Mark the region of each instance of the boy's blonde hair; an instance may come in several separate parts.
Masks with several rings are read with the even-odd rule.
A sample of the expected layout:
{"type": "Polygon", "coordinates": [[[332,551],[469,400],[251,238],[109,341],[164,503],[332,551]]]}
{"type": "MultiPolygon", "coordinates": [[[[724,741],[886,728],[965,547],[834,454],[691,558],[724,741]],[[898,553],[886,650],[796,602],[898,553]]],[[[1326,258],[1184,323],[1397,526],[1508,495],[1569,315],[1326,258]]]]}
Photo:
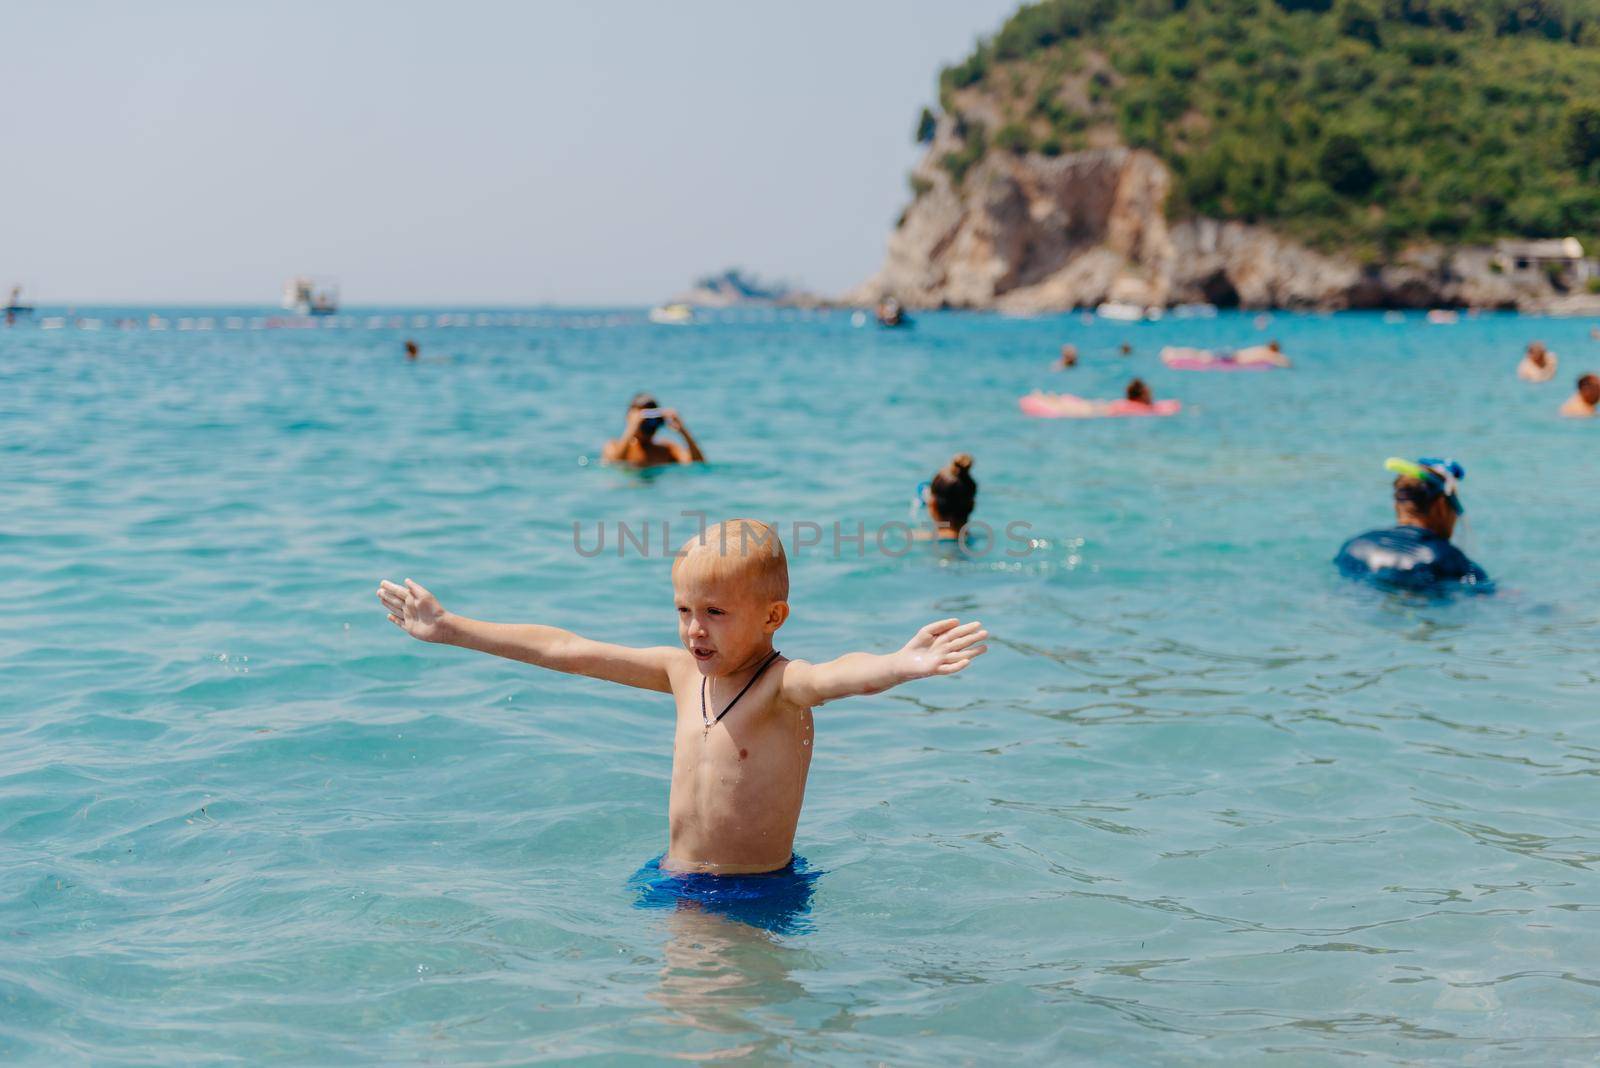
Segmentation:
{"type": "Polygon", "coordinates": [[[786,554],[776,531],[766,524],[751,519],[733,519],[709,526],[704,532],[685,542],[673,564],[672,575],[675,580],[683,568],[690,567],[713,582],[734,584],[748,588],[758,598],[767,602],[787,602],[789,585],[786,554]]]}

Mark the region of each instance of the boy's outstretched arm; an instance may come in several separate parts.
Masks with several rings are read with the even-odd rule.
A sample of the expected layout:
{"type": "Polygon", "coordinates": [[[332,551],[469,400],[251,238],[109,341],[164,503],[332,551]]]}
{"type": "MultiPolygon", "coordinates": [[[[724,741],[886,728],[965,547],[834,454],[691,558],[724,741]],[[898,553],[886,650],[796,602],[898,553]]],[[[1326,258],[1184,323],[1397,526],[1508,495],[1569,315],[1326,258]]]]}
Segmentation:
{"type": "Polygon", "coordinates": [[[796,660],[786,665],[782,681],[783,696],[799,706],[810,707],[842,697],[878,693],[905,682],[931,676],[953,674],[965,668],[972,659],[988,651],[983,642],[989,634],[978,621],[962,624],[954,618],[927,624],[897,653],[886,655],[852,653],[818,665],[796,660]]]}
{"type": "Polygon", "coordinates": [[[674,647],[636,648],[594,641],[555,627],[529,624],[503,624],[474,620],[445,611],[431,592],[407,578],[403,586],[383,579],[377,592],[390,621],[419,640],[462,647],[567,673],[576,674],[660,692],[671,692],[669,669],[673,657],[686,654],[674,647]]]}

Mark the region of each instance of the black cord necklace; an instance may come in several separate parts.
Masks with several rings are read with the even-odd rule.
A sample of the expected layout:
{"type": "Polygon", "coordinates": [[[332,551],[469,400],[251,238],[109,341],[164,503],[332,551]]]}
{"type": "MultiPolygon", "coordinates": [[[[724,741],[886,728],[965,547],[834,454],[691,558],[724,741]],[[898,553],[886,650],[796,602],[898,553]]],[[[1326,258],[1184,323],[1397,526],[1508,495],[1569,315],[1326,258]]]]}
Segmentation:
{"type": "Polygon", "coordinates": [[[714,719],[709,716],[707,705],[707,690],[709,677],[702,676],[701,706],[703,725],[703,738],[708,736],[710,728],[719,723],[751,688],[767,669],[781,654],[775,649],[762,663],[740,691],[714,719]]]}

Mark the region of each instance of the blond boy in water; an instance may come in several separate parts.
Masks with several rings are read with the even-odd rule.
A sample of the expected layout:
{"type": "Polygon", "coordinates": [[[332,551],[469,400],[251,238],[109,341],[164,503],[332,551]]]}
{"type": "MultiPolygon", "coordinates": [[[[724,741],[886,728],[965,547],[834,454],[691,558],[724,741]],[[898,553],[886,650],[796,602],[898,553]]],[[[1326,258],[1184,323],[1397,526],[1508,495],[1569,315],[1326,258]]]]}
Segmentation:
{"type": "Polygon", "coordinates": [[[851,653],[820,665],[786,658],[774,649],[772,639],[789,615],[787,558],[774,530],[753,520],[732,520],[712,527],[683,546],[671,570],[681,646],[636,648],[594,641],[555,627],[481,622],[447,612],[430,592],[407,578],[403,586],[384,580],[377,593],[392,622],[419,640],[455,645],[552,669],[674,695],[676,714],[667,851],[659,866],[666,871],[734,875],[780,871],[790,864],[811,755],[814,707],[843,697],[877,693],[911,680],[959,672],[986,649],[981,623],[945,619],[924,626],[897,652],[886,655],[851,653]]]}

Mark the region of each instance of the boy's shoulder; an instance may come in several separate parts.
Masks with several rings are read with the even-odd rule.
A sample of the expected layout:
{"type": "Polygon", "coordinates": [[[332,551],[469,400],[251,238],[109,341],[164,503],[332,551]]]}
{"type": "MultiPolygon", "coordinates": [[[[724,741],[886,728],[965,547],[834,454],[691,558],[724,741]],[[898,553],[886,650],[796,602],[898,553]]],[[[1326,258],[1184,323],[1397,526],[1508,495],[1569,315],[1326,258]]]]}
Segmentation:
{"type": "Polygon", "coordinates": [[[784,659],[781,663],[782,672],[779,677],[779,685],[775,699],[800,711],[808,711],[820,703],[814,691],[814,676],[816,665],[804,659],[784,659]]]}
{"type": "MultiPolygon", "coordinates": [[[[759,679],[755,679],[749,694],[745,695],[742,703],[755,703],[769,710],[782,706],[795,711],[807,711],[815,704],[804,699],[815,666],[808,661],[790,658],[779,653],[759,679]]],[[[681,654],[681,658],[675,657],[669,670],[674,696],[692,698],[697,709],[704,677],[692,657],[686,650],[673,650],[681,654]]]]}

